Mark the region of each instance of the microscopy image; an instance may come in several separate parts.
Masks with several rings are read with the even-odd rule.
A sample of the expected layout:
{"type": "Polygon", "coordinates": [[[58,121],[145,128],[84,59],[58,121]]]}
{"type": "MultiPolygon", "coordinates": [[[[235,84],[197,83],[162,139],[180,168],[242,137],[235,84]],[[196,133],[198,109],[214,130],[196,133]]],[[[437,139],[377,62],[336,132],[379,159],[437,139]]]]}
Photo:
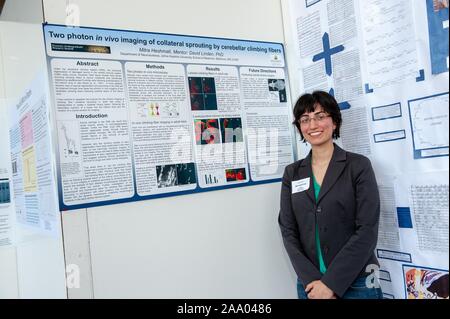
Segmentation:
{"type": "Polygon", "coordinates": [[[195,167],[194,163],[184,163],[182,164],[177,164],[176,167],[177,169],[178,185],[182,185],[195,184],[196,182],[196,174],[195,167]]]}
{"type": "Polygon", "coordinates": [[[222,143],[224,143],[243,142],[242,123],[241,118],[221,118],[220,121],[220,126],[222,143]]]}
{"type": "Polygon", "coordinates": [[[204,109],[207,110],[217,110],[217,101],[216,94],[203,94],[204,102],[204,109]]]}
{"type": "Polygon", "coordinates": [[[220,135],[218,121],[217,119],[201,119],[197,120],[194,120],[195,130],[196,145],[215,144],[220,143],[220,135]]]}
{"type": "Polygon", "coordinates": [[[246,179],[246,175],[245,168],[240,168],[236,169],[228,169],[225,171],[226,175],[226,178],[227,182],[242,181],[246,179]]]}
{"type": "Polygon", "coordinates": [[[215,83],[214,78],[202,78],[203,93],[209,94],[213,93],[214,95],[216,92],[215,83]]]}
{"type": "Polygon", "coordinates": [[[188,78],[189,84],[189,88],[190,94],[202,94],[203,92],[202,87],[202,83],[201,78],[197,77],[190,77],[188,78]]]}
{"type": "Polygon", "coordinates": [[[183,164],[178,164],[164,165],[156,166],[157,178],[157,184],[158,188],[172,187],[175,186],[194,184],[196,183],[196,178],[195,163],[181,163],[183,164]]]}
{"type": "Polygon", "coordinates": [[[190,94],[191,108],[191,110],[196,111],[205,109],[204,103],[204,99],[203,94],[190,94]]]}
{"type": "Polygon", "coordinates": [[[0,204],[6,204],[10,203],[11,199],[10,190],[10,183],[8,179],[0,179],[0,204]]]}
{"type": "Polygon", "coordinates": [[[157,176],[157,187],[160,188],[170,187],[178,185],[177,173],[177,169],[176,165],[163,165],[159,166],[156,166],[157,176]]]}
{"type": "Polygon", "coordinates": [[[188,77],[189,85],[189,89],[191,104],[191,110],[195,111],[208,110],[217,110],[217,102],[215,82],[214,78],[204,77],[188,77]]]}

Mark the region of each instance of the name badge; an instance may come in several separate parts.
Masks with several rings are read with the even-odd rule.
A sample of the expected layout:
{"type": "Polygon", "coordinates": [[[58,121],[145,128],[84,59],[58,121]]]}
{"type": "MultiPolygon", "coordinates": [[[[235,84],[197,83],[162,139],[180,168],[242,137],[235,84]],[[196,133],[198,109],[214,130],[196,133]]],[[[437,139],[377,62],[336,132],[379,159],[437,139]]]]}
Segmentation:
{"type": "Polygon", "coordinates": [[[292,181],[292,194],[299,193],[297,192],[302,192],[309,189],[310,185],[310,177],[295,181],[292,181]]]}

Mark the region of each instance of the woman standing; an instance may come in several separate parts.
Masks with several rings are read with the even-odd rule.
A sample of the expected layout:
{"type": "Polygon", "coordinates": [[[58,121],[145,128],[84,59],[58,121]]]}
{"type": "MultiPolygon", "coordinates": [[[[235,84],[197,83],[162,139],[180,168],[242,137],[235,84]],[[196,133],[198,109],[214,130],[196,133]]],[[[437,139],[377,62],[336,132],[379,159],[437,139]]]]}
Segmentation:
{"type": "Polygon", "coordinates": [[[311,94],[305,94],[298,99],[294,109],[294,124],[299,131],[302,139],[311,145],[311,151],[307,157],[286,167],[282,183],[279,223],[285,247],[298,277],[297,287],[299,299],[368,298],[382,298],[382,294],[378,281],[373,272],[377,270],[379,265],[374,252],[377,242],[380,207],[378,188],[372,167],[369,159],[361,155],[345,151],[332,142],[339,137],[339,132],[342,121],[340,110],[335,98],[326,92],[316,91],[311,94]]]}

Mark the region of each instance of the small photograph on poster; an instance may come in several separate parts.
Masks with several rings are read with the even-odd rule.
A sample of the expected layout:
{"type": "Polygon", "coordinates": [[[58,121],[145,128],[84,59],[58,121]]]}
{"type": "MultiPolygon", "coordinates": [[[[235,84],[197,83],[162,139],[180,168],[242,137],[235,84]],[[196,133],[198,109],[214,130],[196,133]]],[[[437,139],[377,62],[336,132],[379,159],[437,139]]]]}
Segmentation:
{"type": "Polygon", "coordinates": [[[156,166],[157,176],[157,184],[158,188],[172,187],[177,185],[177,169],[175,164],[173,165],[166,165],[156,166]]]}
{"type": "Polygon", "coordinates": [[[203,94],[190,94],[191,108],[192,112],[193,111],[205,110],[203,94]]]}
{"type": "Polygon", "coordinates": [[[447,8],[449,8],[449,1],[447,0],[433,0],[433,9],[436,13],[437,12],[440,10],[447,8]]]}
{"type": "Polygon", "coordinates": [[[437,74],[447,72],[449,68],[449,0],[427,0],[427,7],[428,29],[430,45],[430,51],[432,74],[437,74]]]}
{"type": "Polygon", "coordinates": [[[218,119],[199,119],[194,121],[195,129],[196,145],[216,144],[220,143],[220,137],[218,119]]]}
{"type": "Polygon", "coordinates": [[[196,176],[195,167],[194,163],[184,163],[182,164],[177,164],[177,179],[178,177],[177,185],[182,185],[195,184],[196,182],[196,176]]]}
{"type": "Polygon", "coordinates": [[[222,143],[230,143],[243,142],[242,125],[242,123],[241,118],[221,118],[220,121],[220,129],[221,133],[222,143]]]}
{"type": "Polygon", "coordinates": [[[137,103],[137,116],[141,119],[147,119],[170,118],[175,118],[180,116],[179,104],[175,101],[168,101],[170,102],[162,101],[155,101],[157,102],[141,103],[137,103]]]}
{"type": "Polygon", "coordinates": [[[215,81],[214,78],[204,77],[189,77],[189,87],[191,106],[191,110],[195,111],[208,110],[217,110],[217,102],[215,81]]]}
{"type": "Polygon", "coordinates": [[[178,164],[164,165],[156,166],[157,178],[157,184],[158,188],[172,187],[191,184],[195,184],[196,182],[195,166],[194,163],[184,163],[182,164],[178,164]]]}
{"type": "Polygon", "coordinates": [[[202,86],[202,82],[200,77],[190,77],[188,78],[189,82],[189,88],[190,94],[202,94],[203,92],[202,86]]]}
{"type": "Polygon", "coordinates": [[[245,168],[239,168],[235,169],[226,169],[225,174],[226,172],[226,178],[227,182],[243,181],[246,180],[246,173],[245,168]]]}
{"type": "Polygon", "coordinates": [[[204,110],[216,110],[218,109],[217,105],[217,101],[216,94],[204,94],[204,110]]]}
{"type": "Polygon", "coordinates": [[[9,179],[5,178],[0,178],[0,206],[9,204],[11,199],[10,188],[10,183],[9,179]]]}
{"type": "Polygon", "coordinates": [[[62,159],[67,160],[78,160],[80,156],[80,149],[79,132],[78,123],[75,121],[59,121],[59,142],[61,155],[62,159]]]}
{"type": "Polygon", "coordinates": [[[202,79],[202,83],[203,93],[208,94],[215,94],[216,92],[215,82],[214,78],[204,77],[202,79]]]}
{"type": "Polygon", "coordinates": [[[405,285],[406,299],[449,299],[449,273],[445,270],[435,269],[411,265],[403,265],[403,273],[405,285]]]}
{"type": "Polygon", "coordinates": [[[279,100],[280,103],[284,103],[287,102],[286,90],[285,81],[284,79],[268,79],[268,85],[270,96],[272,99],[279,100]]]}
{"type": "Polygon", "coordinates": [[[107,54],[111,54],[111,47],[107,46],[92,45],[74,44],[61,44],[53,43],[52,42],[51,47],[53,51],[72,52],[84,52],[88,53],[107,54]]]}

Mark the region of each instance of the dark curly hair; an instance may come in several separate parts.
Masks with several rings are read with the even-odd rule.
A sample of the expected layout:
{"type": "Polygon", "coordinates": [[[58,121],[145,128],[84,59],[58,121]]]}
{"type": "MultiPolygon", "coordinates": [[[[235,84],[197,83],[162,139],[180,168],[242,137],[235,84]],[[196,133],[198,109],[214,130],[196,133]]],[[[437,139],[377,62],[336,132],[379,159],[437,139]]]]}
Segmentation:
{"type": "Polygon", "coordinates": [[[324,111],[330,115],[336,127],[332,136],[334,140],[340,137],[340,129],[342,122],[342,118],[341,114],[340,109],[337,102],[333,96],[326,92],[322,91],[315,91],[312,93],[307,93],[300,96],[295,105],[293,110],[294,120],[292,123],[296,126],[300,134],[302,141],[305,142],[305,139],[301,131],[299,121],[300,117],[306,113],[314,112],[316,104],[320,104],[324,111]]]}

